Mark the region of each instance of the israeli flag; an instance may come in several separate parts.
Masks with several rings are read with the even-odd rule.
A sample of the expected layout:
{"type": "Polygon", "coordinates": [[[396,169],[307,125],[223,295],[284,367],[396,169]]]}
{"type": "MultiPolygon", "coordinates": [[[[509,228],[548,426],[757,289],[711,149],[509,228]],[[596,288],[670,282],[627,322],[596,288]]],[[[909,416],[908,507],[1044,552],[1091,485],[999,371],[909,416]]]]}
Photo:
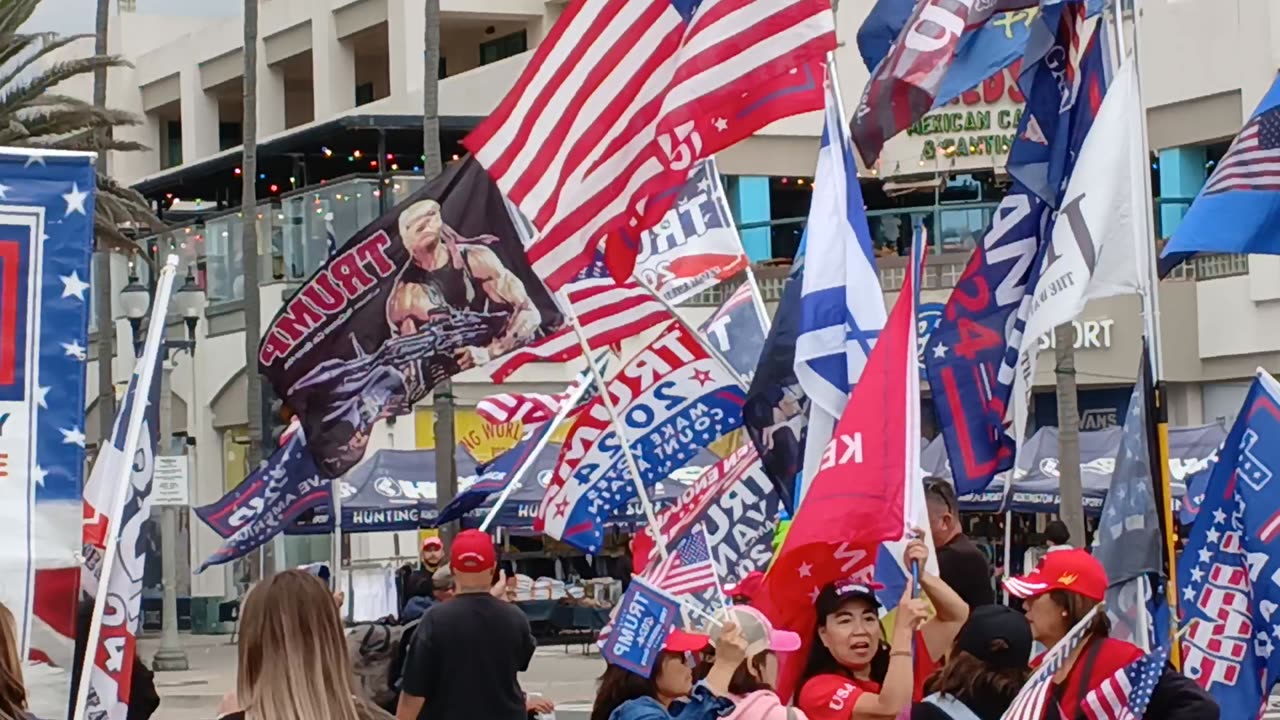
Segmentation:
{"type": "Polygon", "coordinates": [[[886,311],[851,143],[843,113],[828,73],[825,125],[815,174],[813,195],[805,233],[808,261],[803,270],[800,316],[794,366],[797,378],[811,402],[803,475],[803,487],[812,479],[826,445],[886,321],[886,311]]]}

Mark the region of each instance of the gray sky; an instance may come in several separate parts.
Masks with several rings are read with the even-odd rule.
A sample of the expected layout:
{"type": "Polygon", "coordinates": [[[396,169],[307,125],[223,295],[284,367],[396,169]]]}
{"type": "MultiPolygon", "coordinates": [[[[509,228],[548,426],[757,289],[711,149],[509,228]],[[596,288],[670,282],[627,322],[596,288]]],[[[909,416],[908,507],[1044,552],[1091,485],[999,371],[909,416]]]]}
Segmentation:
{"type": "MultiPolygon", "coordinates": [[[[43,0],[24,29],[32,31],[53,31],[63,33],[89,33],[93,31],[96,0],[43,0]]],[[[244,5],[240,0],[137,0],[137,13],[144,14],[179,16],[233,16],[239,14],[244,5]]]]}

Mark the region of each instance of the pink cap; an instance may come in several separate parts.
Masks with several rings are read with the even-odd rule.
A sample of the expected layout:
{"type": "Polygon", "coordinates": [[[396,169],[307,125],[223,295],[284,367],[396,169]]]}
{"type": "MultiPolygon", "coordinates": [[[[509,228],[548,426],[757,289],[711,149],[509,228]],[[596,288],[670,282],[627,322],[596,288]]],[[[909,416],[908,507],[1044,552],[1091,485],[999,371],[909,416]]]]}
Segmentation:
{"type": "MultiPolygon", "coordinates": [[[[759,610],[749,606],[740,605],[727,608],[716,613],[716,619],[721,622],[732,622],[736,624],[747,643],[746,653],[749,658],[767,650],[779,653],[793,652],[802,648],[802,640],[798,634],[790,631],[775,629],[770,620],[759,610]]],[[[716,634],[712,632],[712,645],[716,643],[716,634]]]]}

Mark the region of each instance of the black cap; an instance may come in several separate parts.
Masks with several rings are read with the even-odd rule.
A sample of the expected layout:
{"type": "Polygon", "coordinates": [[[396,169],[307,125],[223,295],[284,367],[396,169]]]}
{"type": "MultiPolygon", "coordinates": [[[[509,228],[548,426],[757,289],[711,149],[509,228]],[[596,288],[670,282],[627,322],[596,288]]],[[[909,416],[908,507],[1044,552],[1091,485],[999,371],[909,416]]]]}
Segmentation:
{"type": "Polygon", "coordinates": [[[818,595],[815,601],[818,625],[824,623],[827,617],[835,612],[846,603],[853,600],[864,600],[877,610],[882,606],[876,595],[876,591],[884,588],[881,584],[873,582],[865,582],[848,579],[836,581],[825,586],[818,595]]]}
{"type": "Polygon", "coordinates": [[[1025,668],[1029,663],[1033,642],[1030,627],[1024,616],[1011,608],[998,605],[989,605],[975,608],[957,635],[955,642],[956,649],[967,652],[987,664],[1007,668],[1025,668]]]}

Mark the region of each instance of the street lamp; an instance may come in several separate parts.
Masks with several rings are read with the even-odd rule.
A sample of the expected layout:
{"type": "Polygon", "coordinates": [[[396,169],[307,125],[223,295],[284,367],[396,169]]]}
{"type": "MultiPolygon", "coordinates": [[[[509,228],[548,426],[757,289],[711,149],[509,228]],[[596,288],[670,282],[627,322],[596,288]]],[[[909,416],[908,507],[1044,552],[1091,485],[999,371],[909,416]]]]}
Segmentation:
{"type": "MultiPolygon", "coordinates": [[[[189,661],[181,645],[178,630],[177,591],[177,545],[179,505],[164,505],[161,509],[161,540],[163,593],[162,606],[162,643],[153,660],[153,669],[157,671],[184,671],[189,669],[189,661]]],[[[166,454],[171,438],[170,430],[172,397],[171,383],[172,357],[185,350],[194,358],[197,323],[207,303],[206,294],[196,281],[192,268],[188,267],[184,283],[173,293],[172,306],[184,319],[186,340],[171,340],[166,337],[162,347],[166,354],[162,367],[159,407],[161,443],[157,454],[166,454]]],[[[135,355],[140,355],[144,340],[140,321],[148,314],[151,304],[151,293],[131,274],[128,285],[121,291],[121,303],[133,329],[135,355]]],[[[166,329],[162,326],[153,330],[164,333],[166,329]]]]}

